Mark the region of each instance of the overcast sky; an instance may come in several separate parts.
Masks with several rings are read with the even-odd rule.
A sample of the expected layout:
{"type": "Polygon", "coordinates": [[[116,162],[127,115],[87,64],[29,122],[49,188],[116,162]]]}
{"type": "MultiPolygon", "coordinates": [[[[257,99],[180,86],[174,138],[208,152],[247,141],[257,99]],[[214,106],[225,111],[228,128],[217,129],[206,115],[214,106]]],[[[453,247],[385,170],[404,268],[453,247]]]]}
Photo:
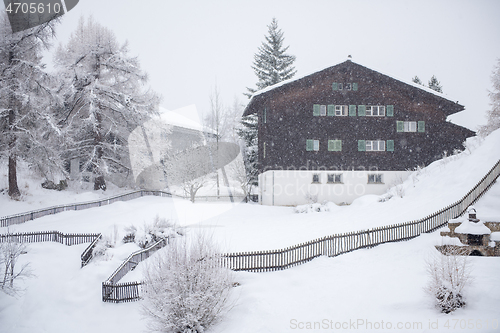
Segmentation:
{"type": "Polygon", "coordinates": [[[200,113],[209,110],[209,92],[217,85],[224,103],[230,106],[236,97],[245,105],[248,100],[242,94],[248,86],[254,88],[257,79],[251,68],[253,57],[267,32],[267,26],[275,16],[285,34],[285,44],[290,45],[289,52],[297,57],[295,64],[299,76],[344,62],[350,54],[357,63],[407,81],[417,74],[426,83],[433,74],[441,81],[445,95],[467,107],[465,111],[450,118],[455,122],[473,129],[485,121],[484,114],[489,107],[488,89],[492,89],[490,76],[500,56],[500,0],[417,0],[413,1],[393,0],[317,0],[191,1],[144,0],[140,1],[118,0],[80,0],[79,4],[65,16],[58,30],[58,42],[66,42],[81,16],[93,15],[96,21],[113,30],[121,43],[128,39],[131,55],[139,56],[142,68],[149,73],[151,87],[163,97],[162,106],[171,110],[195,103],[200,113]]]}

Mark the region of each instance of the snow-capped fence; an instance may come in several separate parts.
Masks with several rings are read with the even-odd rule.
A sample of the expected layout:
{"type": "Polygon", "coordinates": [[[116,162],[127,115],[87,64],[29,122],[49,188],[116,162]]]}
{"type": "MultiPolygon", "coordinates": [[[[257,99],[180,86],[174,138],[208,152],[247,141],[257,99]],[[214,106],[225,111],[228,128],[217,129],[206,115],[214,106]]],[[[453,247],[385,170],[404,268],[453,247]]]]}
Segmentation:
{"type": "Polygon", "coordinates": [[[131,254],[115,271],[106,281],[102,283],[102,300],[105,302],[111,302],[116,303],[133,301],[140,299],[140,287],[144,282],[136,282],[118,283],[119,280],[138,265],[138,263],[150,257],[155,252],[161,248],[169,244],[169,238],[165,238],[155,243],[146,249],[140,250],[131,254]]]}
{"type": "Polygon", "coordinates": [[[381,244],[406,240],[416,237],[422,233],[432,232],[444,225],[450,220],[463,214],[469,206],[478,200],[494,183],[500,174],[500,160],[490,170],[462,199],[435,213],[418,220],[355,232],[328,236],[283,249],[277,250],[225,254],[221,258],[221,264],[233,270],[238,270],[257,272],[273,271],[286,269],[309,261],[319,256],[323,255],[332,257],[359,249],[376,246],[381,244]]]}
{"type": "Polygon", "coordinates": [[[65,234],[58,231],[43,231],[41,232],[30,232],[18,233],[0,234],[0,242],[5,242],[9,241],[30,243],[41,242],[57,242],[68,246],[91,242],[101,234],[65,234]]]}
{"type": "Polygon", "coordinates": [[[81,266],[82,268],[88,264],[93,257],[93,251],[96,246],[98,242],[102,237],[102,234],[98,234],[97,236],[85,250],[82,254],[81,257],[81,266]]]}
{"type": "MultiPolygon", "coordinates": [[[[51,215],[66,211],[81,210],[104,206],[120,201],[127,201],[139,198],[145,196],[176,197],[184,199],[189,199],[189,197],[174,195],[168,192],[161,191],[141,190],[131,192],[111,197],[104,199],[80,203],[69,204],[56,206],[4,217],[0,217],[0,227],[7,227],[11,225],[24,223],[47,215],[51,215]]],[[[229,201],[231,197],[227,196],[197,196],[196,201],[229,201]]],[[[246,197],[240,196],[233,196],[233,200],[240,201],[244,201],[246,197]]]]}
{"type": "Polygon", "coordinates": [[[160,191],[137,190],[132,192],[107,198],[105,199],[86,202],[82,203],[78,203],[55,206],[14,215],[3,217],[0,218],[0,227],[7,227],[11,225],[23,223],[38,218],[48,215],[56,214],[61,212],[75,210],[81,210],[109,205],[109,204],[120,201],[127,201],[139,198],[143,196],[152,196],[171,197],[171,193],[160,191]]]}

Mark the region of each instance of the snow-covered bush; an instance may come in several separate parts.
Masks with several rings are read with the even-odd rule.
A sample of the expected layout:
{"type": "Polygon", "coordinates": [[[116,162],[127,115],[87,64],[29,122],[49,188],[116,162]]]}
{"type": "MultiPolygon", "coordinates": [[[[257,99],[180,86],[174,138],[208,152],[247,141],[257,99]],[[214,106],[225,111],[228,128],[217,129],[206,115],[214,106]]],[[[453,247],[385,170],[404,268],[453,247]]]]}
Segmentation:
{"type": "Polygon", "coordinates": [[[437,307],[444,313],[449,313],[461,307],[465,306],[464,289],[470,282],[471,267],[467,257],[468,249],[456,248],[449,248],[445,254],[439,254],[432,258],[427,264],[427,269],[430,279],[429,285],[427,286],[426,290],[435,300],[437,307]]]}
{"type": "Polygon", "coordinates": [[[107,253],[107,249],[113,247],[112,240],[111,242],[110,237],[106,236],[103,235],[98,241],[95,246],[92,250],[92,258],[96,258],[99,257],[102,259],[106,259],[108,258],[107,253]]]}
{"type": "Polygon", "coordinates": [[[228,302],[233,284],[233,272],[221,266],[218,261],[218,251],[212,242],[205,236],[200,236],[188,243],[185,237],[174,238],[168,246],[158,251],[145,270],[145,276],[143,314],[148,320],[148,328],[153,332],[168,332],[199,333],[204,332],[229,310],[228,302]]]}
{"type": "Polygon", "coordinates": [[[0,289],[5,293],[9,295],[14,296],[20,293],[23,290],[15,284],[15,280],[21,280],[32,275],[29,267],[29,263],[24,264],[19,268],[15,268],[20,255],[27,253],[27,247],[25,243],[22,243],[8,240],[0,244],[0,289]]]}
{"type": "Polygon", "coordinates": [[[324,202],[322,203],[316,203],[300,205],[294,207],[294,213],[305,213],[324,212],[334,211],[339,208],[338,207],[335,203],[331,202],[324,202]]]}
{"type": "Polygon", "coordinates": [[[152,224],[145,223],[143,228],[136,231],[134,235],[135,243],[141,247],[141,248],[145,248],[162,239],[169,237],[174,237],[178,235],[183,235],[182,229],[178,227],[174,221],[168,220],[165,218],[161,218],[157,215],[154,220],[152,224]]]}
{"type": "Polygon", "coordinates": [[[135,225],[130,225],[130,226],[125,228],[126,235],[122,238],[123,243],[130,243],[135,242],[135,239],[137,231],[137,227],[133,226],[135,225]]]}

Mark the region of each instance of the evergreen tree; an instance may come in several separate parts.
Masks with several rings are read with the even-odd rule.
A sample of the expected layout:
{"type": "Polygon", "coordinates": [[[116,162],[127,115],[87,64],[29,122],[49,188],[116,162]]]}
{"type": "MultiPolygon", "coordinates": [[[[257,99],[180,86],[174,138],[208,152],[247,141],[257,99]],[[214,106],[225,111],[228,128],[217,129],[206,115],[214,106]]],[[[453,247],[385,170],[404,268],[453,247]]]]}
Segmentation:
{"type": "Polygon", "coordinates": [[[441,93],[443,92],[442,89],[442,87],[440,83],[434,75],[433,75],[429,81],[428,83],[428,87],[431,89],[441,93]]]}
{"type": "Polygon", "coordinates": [[[18,198],[20,193],[17,183],[17,161],[22,159],[29,163],[30,167],[37,169],[46,176],[51,169],[61,167],[57,146],[61,137],[61,132],[57,126],[52,106],[58,102],[54,90],[55,84],[53,78],[44,71],[44,65],[41,61],[43,51],[49,48],[49,41],[54,37],[56,21],[47,22],[33,28],[13,34],[6,13],[1,13],[0,19],[0,154],[8,159],[9,197],[18,198]]]}
{"type": "Polygon", "coordinates": [[[265,42],[258,48],[258,53],[254,54],[253,70],[258,78],[257,89],[247,88],[250,93],[245,94],[249,97],[256,91],[291,78],[297,73],[293,65],[296,56],[285,54],[289,47],[283,47],[284,37],[283,38],[284,33],[279,29],[277,20],[273,18],[271,23],[268,27],[268,34],[265,38],[265,42]]]}
{"type": "Polygon", "coordinates": [[[418,76],[414,76],[416,77],[412,78],[412,82],[422,85],[423,85],[423,84],[419,77],[418,76]]]}
{"type": "Polygon", "coordinates": [[[90,19],[86,22],[81,18],[76,31],[71,36],[67,45],[61,45],[56,54],[55,61],[60,75],[66,82],[64,93],[66,102],[64,123],[68,128],[71,146],[66,155],[67,159],[79,158],[84,171],[92,171],[94,178],[94,189],[106,189],[105,176],[115,173],[129,173],[130,169],[127,145],[127,137],[133,129],[157,110],[159,99],[155,94],[141,89],[147,81],[147,76],[140,68],[138,58],[129,56],[127,44],[119,45],[113,32],[90,19]]]}
{"type": "Polygon", "coordinates": [[[255,113],[242,118],[241,123],[241,127],[237,130],[238,134],[245,144],[245,148],[243,156],[244,158],[246,173],[250,184],[254,185],[258,185],[258,117],[255,113]]]}
{"type": "Polygon", "coordinates": [[[489,92],[490,101],[491,109],[488,111],[487,116],[488,120],[486,125],[480,127],[479,132],[480,136],[486,136],[492,132],[500,127],[500,60],[499,58],[494,70],[491,78],[493,85],[493,91],[489,92]]]}

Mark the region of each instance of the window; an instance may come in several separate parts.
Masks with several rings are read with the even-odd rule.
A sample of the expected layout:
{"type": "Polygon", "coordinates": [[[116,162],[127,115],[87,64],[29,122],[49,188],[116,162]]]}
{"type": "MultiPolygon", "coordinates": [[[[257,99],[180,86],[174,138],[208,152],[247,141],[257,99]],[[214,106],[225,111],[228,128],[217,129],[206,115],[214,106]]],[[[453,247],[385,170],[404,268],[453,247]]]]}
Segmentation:
{"type": "Polygon", "coordinates": [[[366,140],[365,143],[365,151],[385,151],[385,141],[379,140],[366,140]]]}
{"type": "Polygon", "coordinates": [[[385,116],[385,106],[366,106],[366,116],[385,116]]]}
{"type": "Polygon", "coordinates": [[[351,83],[345,83],[345,90],[351,90],[351,83]]]}
{"type": "MultiPolygon", "coordinates": [[[[417,132],[417,122],[415,121],[397,121],[397,132],[417,132]]],[[[423,133],[425,130],[425,123],[423,122],[418,122],[419,124],[419,132],[422,130],[423,133]]]]}
{"type": "Polygon", "coordinates": [[[313,174],[312,183],[321,183],[320,180],[320,175],[318,174],[313,174]]]}
{"type": "Polygon", "coordinates": [[[348,106],[346,105],[335,105],[335,116],[347,116],[348,112],[348,106]]]}
{"type": "Polygon", "coordinates": [[[328,151],[342,151],[342,140],[328,140],[328,151]]]}
{"type": "Polygon", "coordinates": [[[332,84],[332,88],[334,91],[346,89],[344,90],[350,90],[357,91],[358,89],[358,83],[343,83],[333,82],[332,84]]]}
{"type": "Polygon", "coordinates": [[[306,151],[319,151],[319,140],[312,140],[308,139],[307,141],[306,139],[306,151]]]}
{"type": "Polygon", "coordinates": [[[416,132],[417,127],[416,127],[417,125],[415,121],[405,121],[404,124],[404,132],[416,132]]]}
{"type": "Polygon", "coordinates": [[[327,108],[326,105],[320,105],[320,116],[326,116],[327,112],[327,108]]]}
{"type": "Polygon", "coordinates": [[[383,184],[383,175],[381,174],[369,174],[368,177],[368,184],[383,184]]]}
{"type": "Polygon", "coordinates": [[[327,177],[327,183],[343,183],[342,178],[342,174],[328,174],[327,177]]]}

